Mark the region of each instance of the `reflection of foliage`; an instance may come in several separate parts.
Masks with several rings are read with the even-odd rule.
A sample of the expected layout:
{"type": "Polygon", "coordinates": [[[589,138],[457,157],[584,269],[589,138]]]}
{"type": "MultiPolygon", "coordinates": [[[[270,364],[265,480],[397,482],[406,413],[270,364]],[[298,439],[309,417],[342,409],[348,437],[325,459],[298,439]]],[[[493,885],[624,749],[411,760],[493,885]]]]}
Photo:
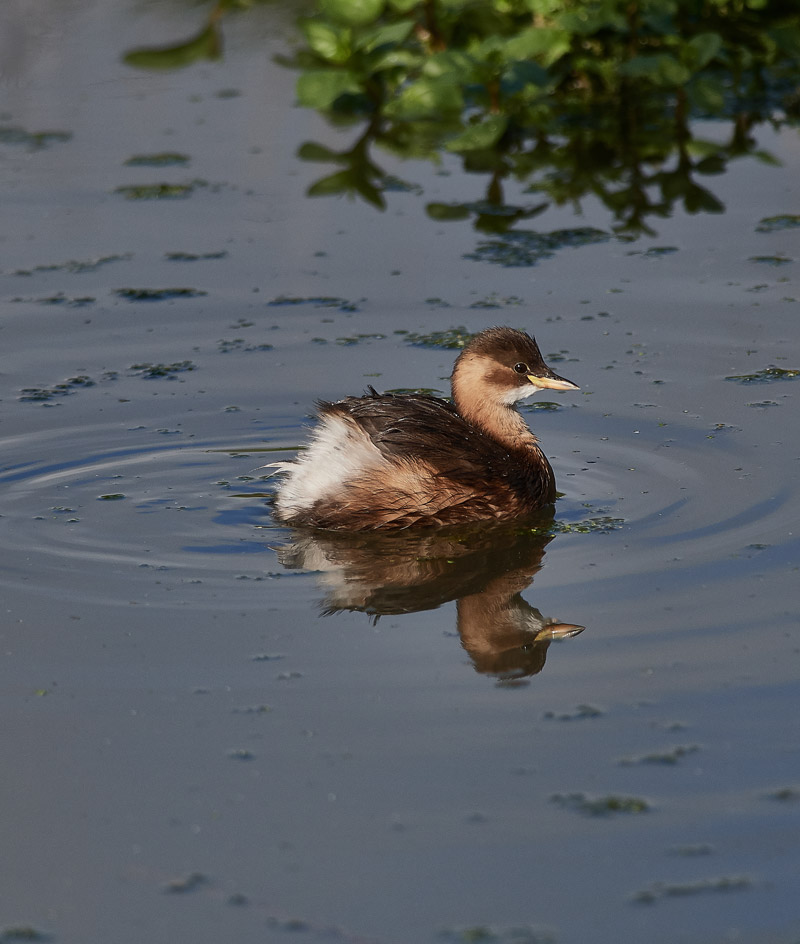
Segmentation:
{"type": "Polygon", "coordinates": [[[221,25],[222,18],[227,12],[249,9],[257,0],[217,0],[208,15],[206,24],[201,30],[187,40],[154,48],[148,47],[131,50],[123,57],[127,64],[136,68],[152,70],[169,70],[185,67],[203,60],[216,60],[221,58],[223,49],[221,25]]]}
{"type": "Polygon", "coordinates": [[[504,233],[497,238],[481,242],[474,252],[467,255],[466,258],[490,262],[508,267],[534,266],[539,260],[552,257],[558,249],[569,247],[578,247],[609,240],[608,234],[594,228],[582,227],[545,233],[527,230],[516,230],[504,233]]]}
{"type": "Polygon", "coordinates": [[[800,370],[785,369],[772,366],[753,373],[742,375],[733,375],[725,377],[726,380],[733,381],[745,384],[754,383],[768,383],[779,381],[795,379],[800,377],[800,370]]]}
{"type": "MultiPolygon", "coordinates": [[[[498,239],[501,260],[517,251],[506,235],[521,220],[528,220],[550,207],[595,196],[612,212],[619,233],[649,232],[648,217],[667,217],[678,204],[690,213],[723,211],[720,201],[696,179],[723,173],[730,158],[753,153],[765,162],[773,159],[757,151],[750,131],[757,122],[796,123],[800,110],[796,63],[800,54],[800,21],[793,0],[380,0],[317,0],[314,14],[301,21],[305,44],[283,63],[301,69],[296,90],[300,104],[321,111],[332,123],[361,125],[353,146],[341,152],[308,141],[299,150],[300,159],[336,165],[336,170],[311,186],[310,195],[353,194],[382,209],[386,191],[399,186],[369,156],[373,144],[404,158],[438,159],[443,151],[458,155],[466,172],[487,176],[485,198],[458,204],[430,203],[428,214],[437,221],[472,218],[477,229],[498,239]],[[695,118],[725,119],[726,130],[712,141],[695,137],[689,123],[695,118]],[[530,205],[508,205],[503,198],[503,181],[517,179],[532,198],[530,205]]],[[[183,45],[130,52],[125,60],[140,67],[173,67],[220,54],[219,20],[226,10],[249,5],[254,0],[219,0],[204,31],[183,45]]],[[[553,236],[528,231],[518,245],[553,236]]],[[[540,256],[534,248],[528,265],[540,256]]]]}
{"type": "MultiPolygon", "coordinates": [[[[710,191],[696,182],[696,176],[720,174],[730,158],[754,151],[749,129],[759,120],[795,120],[798,111],[795,64],[800,51],[800,23],[791,0],[494,0],[488,4],[461,0],[320,0],[317,14],[302,23],[306,44],[289,63],[303,70],[298,81],[299,103],[323,112],[332,122],[366,122],[355,147],[338,155],[311,143],[300,148],[301,159],[335,161],[341,169],[312,186],[311,194],[354,192],[382,207],[383,174],[367,153],[373,142],[401,156],[435,159],[443,150],[460,155],[465,171],[488,176],[486,199],[470,203],[429,205],[429,214],[436,219],[473,218],[477,229],[498,235],[498,258],[506,261],[520,249],[527,260],[528,243],[547,242],[550,234],[527,233],[511,244],[502,234],[550,206],[596,196],[613,212],[617,231],[648,232],[647,216],[667,216],[679,202],[689,212],[720,212],[723,208],[710,191]],[[732,124],[726,141],[719,143],[693,138],[688,122],[695,117],[726,118],[732,124]],[[510,177],[525,183],[536,200],[529,206],[509,206],[503,200],[502,181],[510,177]]],[[[540,256],[535,246],[528,265],[540,256]]]]}

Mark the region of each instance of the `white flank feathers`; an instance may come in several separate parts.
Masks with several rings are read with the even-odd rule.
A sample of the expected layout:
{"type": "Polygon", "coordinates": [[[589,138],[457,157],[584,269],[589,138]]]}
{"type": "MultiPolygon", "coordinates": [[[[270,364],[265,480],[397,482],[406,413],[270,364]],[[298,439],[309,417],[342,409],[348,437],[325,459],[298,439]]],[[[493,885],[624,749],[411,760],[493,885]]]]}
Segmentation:
{"type": "Polygon", "coordinates": [[[343,485],[369,471],[377,472],[388,464],[375,445],[355,424],[340,416],[324,415],[314,430],[308,447],[292,462],[275,463],[276,470],[287,475],[277,495],[276,506],[279,516],[288,518],[311,507],[321,498],[330,499],[343,485]]]}

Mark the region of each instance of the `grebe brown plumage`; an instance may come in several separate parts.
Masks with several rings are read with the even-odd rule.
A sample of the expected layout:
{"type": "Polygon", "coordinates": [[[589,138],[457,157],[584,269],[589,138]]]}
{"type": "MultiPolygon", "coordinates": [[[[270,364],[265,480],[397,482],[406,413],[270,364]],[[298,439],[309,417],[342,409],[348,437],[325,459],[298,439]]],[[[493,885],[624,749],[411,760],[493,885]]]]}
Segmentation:
{"type": "Polygon", "coordinates": [[[457,357],[452,376],[453,403],[430,396],[376,394],[318,403],[318,422],[307,449],[295,461],[275,464],[286,477],[277,494],[275,506],[277,520],[294,526],[356,531],[457,524],[465,521],[511,519],[534,513],[555,501],[555,474],[536,439],[514,406],[540,389],[579,390],[576,384],[555,374],[545,363],[535,340],[524,332],[497,326],[478,333],[457,357]]]}

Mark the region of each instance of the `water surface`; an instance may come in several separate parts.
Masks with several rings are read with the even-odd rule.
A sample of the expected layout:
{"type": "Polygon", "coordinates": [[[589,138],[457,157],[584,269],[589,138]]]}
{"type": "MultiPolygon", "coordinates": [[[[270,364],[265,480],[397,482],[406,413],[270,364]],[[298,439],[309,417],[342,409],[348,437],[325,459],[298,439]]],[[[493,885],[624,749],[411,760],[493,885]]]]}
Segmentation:
{"type": "MultiPolygon", "coordinates": [[[[798,229],[760,227],[765,217],[798,213],[797,133],[759,132],[780,167],[743,159],[713,183],[726,212],[658,221],[658,236],[565,249],[533,266],[509,268],[471,259],[482,238],[467,224],[439,224],[425,216],[424,201],[471,200],[475,181],[452,165],[384,164],[420,190],[392,193],[384,215],[356,202],[305,198],[316,171],[293,157],[303,139],[343,143],[312,114],[291,107],[293,76],[270,61],[290,30],[273,9],[230,28],[225,61],[169,74],[134,73],[120,63],[121,50],[186,21],[158,8],[44,5],[35,55],[23,44],[2,90],[6,125],[61,137],[0,143],[7,212],[0,227],[1,488],[3,756],[0,932],[51,935],[56,942],[268,940],[578,942],[789,942],[797,938],[798,667],[798,378],[770,371],[798,371],[798,229]],[[344,586],[356,551],[323,545],[305,560],[286,550],[296,538],[269,518],[270,481],[256,467],[292,454],[315,401],[375,387],[447,389],[454,351],[409,343],[409,336],[463,326],[472,332],[495,322],[533,331],[555,368],[583,388],[525,416],[542,440],[563,492],[553,539],[521,542],[514,560],[461,565],[452,586],[389,593],[382,615],[362,584],[344,586]],[[512,600],[515,614],[587,627],[531,656],[527,673],[497,670],[460,597],[479,603],[491,592],[512,600]],[[179,199],[128,199],[127,187],[188,186],[179,199]],[[161,167],[128,161],[167,152],[187,158],[161,167]]],[[[581,216],[553,208],[536,222],[544,230],[609,225],[602,208],[587,203],[581,216]]],[[[384,582],[420,553],[395,548],[384,582]]]]}

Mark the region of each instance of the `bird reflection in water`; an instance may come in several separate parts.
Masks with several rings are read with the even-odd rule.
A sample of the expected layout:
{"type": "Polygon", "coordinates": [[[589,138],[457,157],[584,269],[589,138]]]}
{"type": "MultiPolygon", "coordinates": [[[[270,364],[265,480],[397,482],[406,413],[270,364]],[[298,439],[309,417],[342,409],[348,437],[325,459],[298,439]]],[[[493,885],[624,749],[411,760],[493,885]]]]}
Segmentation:
{"type": "Polygon", "coordinates": [[[542,671],[551,641],[578,635],[585,627],[545,617],[520,596],[542,566],[546,547],[553,537],[547,527],[550,516],[531,524],[518,522],[488,526],[484,523],[454,529],[386,534],[319,531],[294,531],[289,542],[276,549],[281,563],[288,569],[314,570],[326,592],[322,605],[325,616],[346,610],[363,612],[375,617],[410,613],[433,609],[449,601],[457,600],[457,625],[462,645],[477,671],[511,683],[542,671]]]}

